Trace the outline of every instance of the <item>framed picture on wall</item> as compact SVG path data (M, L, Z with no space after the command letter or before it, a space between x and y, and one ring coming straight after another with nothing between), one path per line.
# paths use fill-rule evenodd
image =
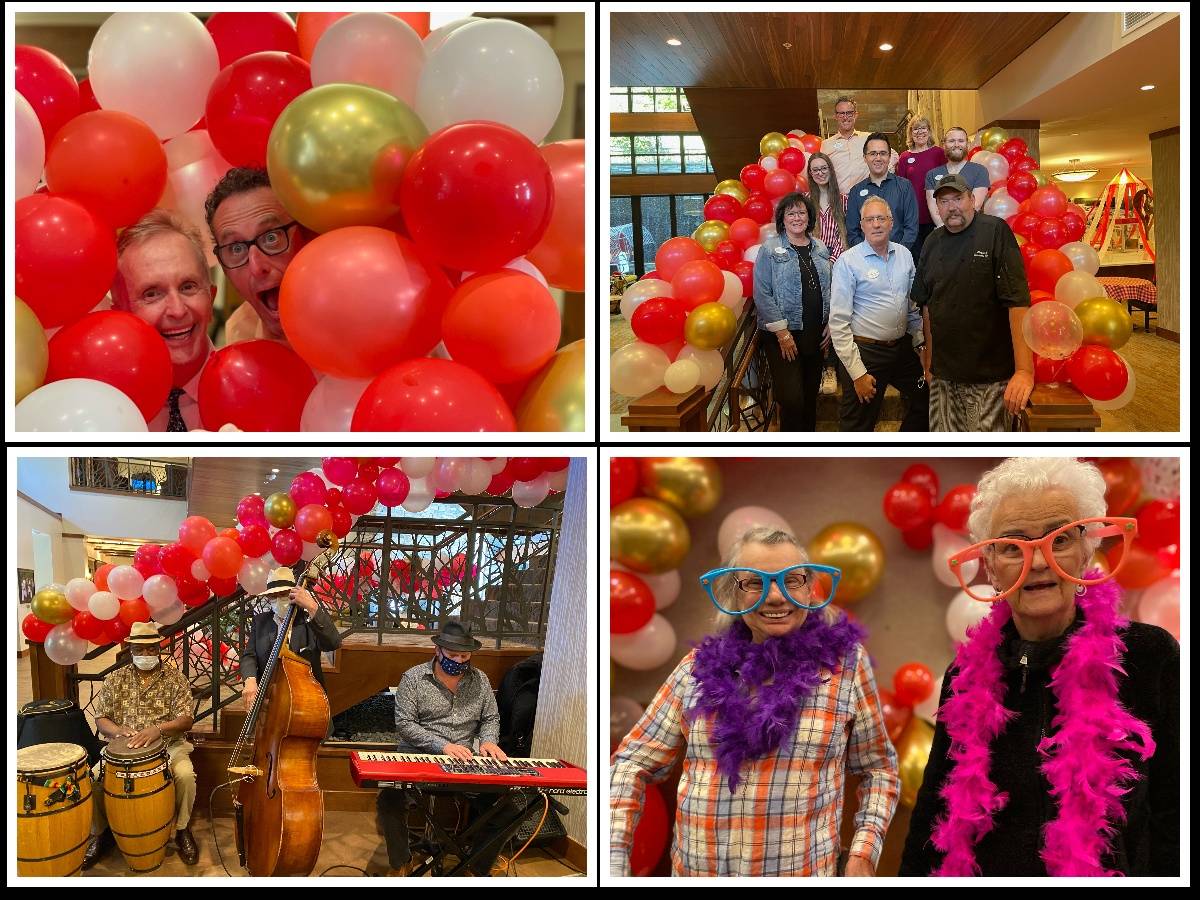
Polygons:
M18 595L20 604L30 604L36 592L34 570L19 568L17 571L18 581Z

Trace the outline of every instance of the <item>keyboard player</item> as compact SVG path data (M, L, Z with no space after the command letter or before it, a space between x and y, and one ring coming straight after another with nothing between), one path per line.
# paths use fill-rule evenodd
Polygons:
M470 666L471 654L482 646L460 622L450 620L432 640L435 647L434 659L405 671L395 694L395 718L399 752L447 755L467 761L478 755L506 761L507 757L498 745L499 714L490 683L484 673ZM414 790L386 788L379 790L377 808L389 855L389 875L406 876L425 861L411 856L407 824L408 810L419 798ZM506 802L504 794L469 795L472 817L479 817L496 802ZM489 875L500 846L489 846L473 867L476 875ZM500 829L481 829L476 841L488 844ZM491 821L503 821L504 815L496 815Z

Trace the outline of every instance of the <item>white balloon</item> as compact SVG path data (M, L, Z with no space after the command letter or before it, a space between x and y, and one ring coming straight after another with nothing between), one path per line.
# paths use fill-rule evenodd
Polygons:
M158 624L168 626L177 623L182 617L186 611L186 608L181 601L177 601L154 614L154 619Z
M778 235L778 232L773 222L769 223L763 224L760 227L758 243L762 243Z
M519 131L536 144L541 142L559 117L563 94L563 74L554 50L534 30L504 19L490 19L464 24L448 34L440 45L429 54L418 83L414 110L431 133L454 123L470 120L498 121Z
M506 466L508 461L508 457L496 457L487 463L489 466L489 470L492 475L500 474Z
M939 676L934 685L933 691L929 698L913 706L913 713L920 718L931 723L935 724L943 684L944 676Z
M95 618L103 620L111 620L118 614L120 607L120 602L117 596L110 591L96 591L89 600L88 607L89 611Z
M743 256L743 261L755 262L760 249L761 244L755 244L745 250Z
M1098 254L1088 243L1077 241L1065 244L1058 248L1070 260L1075 271L1081 271L1094 276L1098 271L1100 263Z
M266 590L269 577L270 565L264 558L257 559L248 558L244 560L237 577L238 582L248 595L256 596Z
M42 432L104 432L111 431L148 432L146 421L132 400L120 390L106 383L89 379L65 379L44 385L29 394L15 407L15 426L17 431Z
M205 582L212 576L202 559L197 559L192 563L190 571L192 578L198 581Z
M178 600L178 588L176 582L169 576L165 574L156 574L146 579L143 588L143 597L152 611L159 608L163 608Z
M434 501L434 492L424 479L412 479L410 483L409 493L401 504L405 510L415 513L425 510Z
M357 12L337 21L328 27L314 47L311 58L311 74L313 87L335 83L350 83L370 86L390 94L411 107L414 103L419 79L426 62L427 48L412 26L392 15L381 12Z
M43 650L49 659L59 665L68 666L77 664L87 652L87 641L76 634L72 627L72 622L68 621L55 626L47 635L43 643Z
M459 490L461 481L467 471L467 460L459 457L440 457L437 462L428 480L436 491L451 493Z
M543 473L532 481L526 482L514 482L511 493L514 503L523 508L529 508L535 506L545 500L549 492L549 478Z
M455 20L430 31L423 40L427 56L439 48L450 34L462 26L473 22L484 21L480 18L471 16Z
M764 156L759 159L758 164L766 171L774 171L778 166L778 159L774 156Z
M75 609L79 611L87 610L90 598L97 590L95 585L91 580L79 577L69 579L65 587L64 592L70 605Z
M632 316L640 304L651 298L672 296L672 287L670 283L660 278L649 278L637 282L627 288L622 296L620 307L621 314L627 321L631 321Z
M970 541L960 534L939 523L935 523L932 528L933 544L931 564L934 575L940 582L948 587L960 587L959 580L947 562L954 554L971 545ZM964 563L961 569L965 583L970 584L978 574L980 562L977 558Z
M412 457L410 458L401 458L399 462L399 466L404 473L411 479L421 479L425 478L432 472L437 461L436 457Z
M667 389L676 394L683 394L692 390L699 383L700 375L700 365L692 359L683 359L670 364L664 374L664 383Z
M640 341L635 341L618 349L610 358L610 386L612 391L618 394L631 397L639 397L655 389L663 384L663 377L671 361L663 350L656 346Z
M319 381L306 400L301 418L300 429L306 432L349 432L354 410L371 379L344 379L327 375Z
M735 315L739 313L744 303L741 279L732 272L723 269L722 274L724 282L723 290L718 302L727 306L734 311Z
M677 640L675 632L670 622L659 613L655 613L650 622L632 634L613 634L610 639L610 654L613 661L626 668L641 671L656 669L671 660L675 653Z
M664 573L657 574L635 573L644 582L654 595L656 606L656 611L660 611L674 604L681 592L682 582L679 570L671 570ZM614 562L612 568L622 571L632 571Z
M32 194L41 179L45 161L45 143L43 130L35 112L26 98L18 92L14 90L15 156L15 200Z
M109 590L122 600L131 600L141 596L144 583L144 578L140 572L131 565L123 565L116 567L109 572L108 579Z
M686 343L676 358L676 362L689 359L694 361L700 366L700 383L708 390L714 389L724 375L724 360L719 350L702 350Z
M993 604L973 599L964 591L959 591L951 601L946 611L946 627L951 640L958 644L967 641L968 631L991 614ZM980 596L995 596L995 590L989 585L972 586L972 592Z
M464 493L471 495L483 494L492 478L492 474L489 464L484 460L477 458L470 458L465 460L465 470L460 480L459 489Z

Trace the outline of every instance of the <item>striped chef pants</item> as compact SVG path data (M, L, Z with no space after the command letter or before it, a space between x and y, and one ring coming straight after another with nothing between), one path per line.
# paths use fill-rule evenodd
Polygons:
M1012 417L1004 405L1004 395L1008 381L976 384L954 382L935 377L930 385L929 414L929 427L931 432L1006 432L1012 429Z

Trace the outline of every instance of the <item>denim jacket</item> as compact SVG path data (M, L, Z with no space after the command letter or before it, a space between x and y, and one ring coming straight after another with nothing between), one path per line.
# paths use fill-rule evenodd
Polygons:
M797 253L789 241L776 235L763 242L755 261L753 281L753 294L760 326L786 319L788 331L802 331L803 309L801 275ZM830 251L818 238L810 235L812 249L811 254L818 276L822 300L822 324L827 323L829 318L831 277Z

